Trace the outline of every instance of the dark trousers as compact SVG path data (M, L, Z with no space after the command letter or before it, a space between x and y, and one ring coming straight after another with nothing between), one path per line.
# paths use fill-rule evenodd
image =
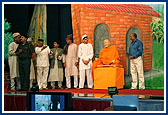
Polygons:
M21 86L21 90L26 91L28 91L30 86L30 69L31 59L30 58L27 58L23 59L19 59L19 70L20 80Z

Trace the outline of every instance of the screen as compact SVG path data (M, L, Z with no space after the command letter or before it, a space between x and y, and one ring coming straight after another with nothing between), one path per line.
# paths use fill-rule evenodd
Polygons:
M27 92L27 110L30 111L61 111L66 110L70 108L71 108L72 104L72 94L70 93L66 93L50 92Z

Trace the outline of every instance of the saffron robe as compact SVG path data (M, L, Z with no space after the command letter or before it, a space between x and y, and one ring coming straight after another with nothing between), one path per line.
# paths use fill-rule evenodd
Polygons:
M94 71L97 67L97 65L112 65L112 64L116 65L120 63L119 59L120 61L119 54L116 47L111 45L112 46L106 47L108 48L104 47L100 52L100 54L98 59L97 59L93 62L91 72L92 70L92 76L94 79ZM113 59L114 60L116 61L113 63L111 63Z

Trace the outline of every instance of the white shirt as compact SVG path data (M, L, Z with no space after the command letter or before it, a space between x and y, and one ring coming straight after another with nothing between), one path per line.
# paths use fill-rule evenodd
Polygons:
M39 109L42 111L46 111L45 107L43 106Z
M78 57L80 58L79 66L79 70L90 69L91 69L92 65L93 52L93 48L91 44L89 43L86 44L82 43L79 45L78 53ZM87 60L91 59L89 60L91 61L87 64L89 65L85 65L82 60L82 59Z
M58 103L57 108L58 109L60 109L60 103Z
M41 52L42 47L37 47L36 46L35 51L37 55L37 67L40 66L41 67L45 67L49 66L49 58L48 54L50 53L50 49L48 46L43 50Z

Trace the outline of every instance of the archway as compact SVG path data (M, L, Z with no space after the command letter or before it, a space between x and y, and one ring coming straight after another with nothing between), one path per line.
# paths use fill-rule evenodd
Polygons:
M100 57L99 56L100 51L104 46L104 40L106 39L110 39L111 35L110 37L110 32L109 28L106 24L102 23L102 24L97 25L94 31L94 53L96 58Z
M142 36L139 28L134 26L132 26L128 31L126 35L126 47L127 61L127 73L125 74L130 75L130 66L129 53L129 48L132 41L131 42L130 37L131 33L136 33L137 35L137 39L141 40L142 42Z

